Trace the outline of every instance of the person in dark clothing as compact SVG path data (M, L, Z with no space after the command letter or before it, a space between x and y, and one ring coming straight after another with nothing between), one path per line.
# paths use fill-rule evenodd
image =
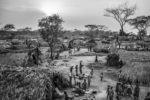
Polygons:
M69 73L69 79L70 85L72 88L72 75L73 74Z
M94 69L92 67L90 74L91 74L91 78L92 77L94 73Z
M134 99L134 100L138 100L139 98L140 89L138 84L137 84L134 90L134 95L133 93Z
M78 65L75 66L76 76L78 76Z
M116 96L116 100L121 100L121 96L117 94Z
M89 74L88 79L88 87L90 87L91 83L91 76Z
M82 66L82 61L80 61L79 70L80 68L80 74L82 74L82 70L83 64Z
M87 83L85 78L84 81L82 85L83 89L86 90L87 88Z
M109 100L110 96L110 86L108 84L107 88L107 92L106 90L107 96L106 100Z
M127 96L131 97L132 93L132 91L131 86L128 86L127 89Z
M69 99L68 95L66 91L64 91L64 96L65 100L69 100Z
M110 100L113 100L114 95L114 91L112 86L110 89Z
M119 85L120 85L119 81L116 85L116 91L115 89L116 94L119 94Z
M37 64L37 61L35 55L33 53L32 56L34 64L38 65Z
M100 80L103 81L103 73L101 73L100 76Z
M71 75L72 75L73 69L73 65L72 67L71 65L70 70Z

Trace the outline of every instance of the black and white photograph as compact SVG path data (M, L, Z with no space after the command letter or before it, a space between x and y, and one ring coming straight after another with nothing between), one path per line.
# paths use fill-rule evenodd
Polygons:
M150 100L150 0L0 0L0 100Z

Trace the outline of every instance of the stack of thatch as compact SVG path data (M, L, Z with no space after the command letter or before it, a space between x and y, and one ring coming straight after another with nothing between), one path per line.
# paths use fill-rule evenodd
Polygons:
M36 67L38 68L33 67L31 68L27 67L25 68L21 67L17 67L5 66L0 65L0 96L1 100L52 100L52 99L53 88L55 87L52 80L53 80L53 77L51 77L55 74L52 74L52 70L49 68L42 68Z

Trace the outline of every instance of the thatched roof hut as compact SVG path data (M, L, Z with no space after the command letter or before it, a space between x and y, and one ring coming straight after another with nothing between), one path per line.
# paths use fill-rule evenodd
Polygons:
M52 97L53 89L55 86L53 82L53 79L55 74L52 72L51 68L47 67L43 68L39 67L30 67L32 68L26 67L27 68L12 66L0 65L0 96L1 100L53 100ZM61 82L63 83L62 79ZM59 75L62 76L64 75Z

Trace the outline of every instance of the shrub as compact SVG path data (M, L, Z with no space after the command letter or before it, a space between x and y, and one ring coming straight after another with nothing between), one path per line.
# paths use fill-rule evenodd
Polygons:
M94 48L93 51L97 53L109 53L109 50L108 49L104 49Z
M120 59L119 55L115 53L111 54L110 53L107 57L107 65L110 66L114 66L119 67L119 68L123 66L123 61L121 60Z

